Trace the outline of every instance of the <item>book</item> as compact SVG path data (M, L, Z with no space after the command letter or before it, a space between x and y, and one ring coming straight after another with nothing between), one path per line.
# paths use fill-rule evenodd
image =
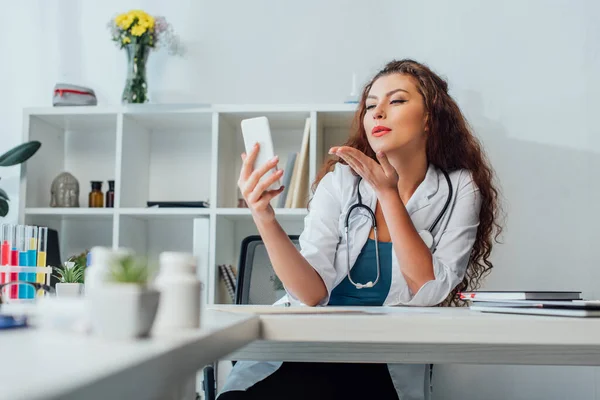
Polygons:
M486 303L477 303L470 306L471 310L475 311L492 313L515 314L543 315L552 316L581 317L600 317L600 308L593 309L577 308L562 308L540 307L515 307L495 306L491 306Z
M301 156L297 155L294 161L294 164L292 170L292 174L290 180L290 184L289 189L286 195L286 198L284 206L286 208L291 208L292 206L293 195L295 190L296 184L296 182L298 178L298 166L300 157Z
M229 274L225 265L218 265L219 273L220 276L226 287L229 296L232 302L236 301L235 300L235 293L236 289L235 285L235 281L231 279L231 277Z
M210 204L206 201L147 201L147 207L170 208L208 208Z
M282 184L284 188L283 192L279 196L277 206L279 208L284 208L286 203L287 197L290 191L291 180L294 171L294 167L298 153L299 152L294 152L289 154L287 160L283 178L282 180Z
M292 197L291 208L301 208L306 207L308 200L309 172L309 151L310 133L311 119L310 118L306 118L303 138L300 151L298 156L297 173L296 179L294 182L293 199Z
M473 302L471 306L474 307L491 307L528 308L543 308L566 309L577 309L600 310L600 303L596 302L590 302L574 300L572 301L548 300L505 300L503 301L487 301Z
M459 295L461 300L470 301L488 301L511 300L581 300L581 292L571 291L477 291L475 292L461 292Z

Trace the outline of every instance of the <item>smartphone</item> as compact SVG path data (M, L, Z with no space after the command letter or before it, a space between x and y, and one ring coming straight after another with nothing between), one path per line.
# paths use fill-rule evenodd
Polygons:
M253 166L254 169L261 167L275 156L269 122L266 116L259 117L241 120L241 128L244 141L246 154L250 153L255 143L259 143L260 146L258 154ZM267 179L278 170L276 166L269 170L266 174L261 177L260 182ZM282 186L279 179L266 189L269 190L277 190Z

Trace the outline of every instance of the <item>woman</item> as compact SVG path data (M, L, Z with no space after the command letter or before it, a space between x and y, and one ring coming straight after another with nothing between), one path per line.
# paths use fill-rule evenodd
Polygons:
M389 62L364 89L356 115L354 131L346 145L329 149L334 158L326 163L313 186L314 194L300 239L301 251L297 250L277 221L269 202L283 190L265 191L268 186L281 177L281 172L258 184L260 177L277 164L277 158L253 171L252 166L258 150L256 146L249 155L242 154L243 165L238 183L267 249L274 269L288 292L285 301L313 306L319 305L426 306L458 304L457 292L478 287L481 279L492 267L490 260L494 230L499 233L500 227L497 222L498 194L492 183L493 173L476 138L472 135L459 108L447 91L447 83L425 66L411 60ZM426 365L237 362L219 399L319 398L385 398L422 399L428 397L429 372ZM345 232L347 212L360 200L374 212L358 207L348 216L348 236ZM377 230L373 229L372 216L376 222Z

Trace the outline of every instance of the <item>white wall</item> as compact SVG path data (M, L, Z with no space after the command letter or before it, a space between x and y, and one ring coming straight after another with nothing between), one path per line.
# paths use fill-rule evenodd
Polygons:
M502 184L509 218L502 245L495 249L496 268L486 283L489 289L583 289L585 297L600 297L600 273L596 261L595 207L600 203L600 130L595 119L600 108L600 47L599 2L593 0L413 1L398 0L359 2L337 0L269 1L158 1L1 0L3 19L0 53L3 59L0 104L0 152L20 143L22 107L50 105L53 83L65 80L94 87L102 104L118 104L124 78L124 54L115 48L104 25L114 13L140 7L153 14L164 14L174 25L189 49L186 58L178 59L157 52L149 60L150 95L157 101L228 103L326 103L343 101L350 88L351 72L356 71L362 82L391 58L411 57L426 62L449 79L451 90L485 144ZM516 367L451 365L436 368L436 399L493 399L600 399L596 389L598 368ZM2 185L12 197L11 219L16 219L17 169L2 170Z

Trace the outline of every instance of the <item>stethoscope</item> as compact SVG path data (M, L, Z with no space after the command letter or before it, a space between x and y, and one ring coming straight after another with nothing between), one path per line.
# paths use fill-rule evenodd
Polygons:
M345 230L345 237L348 248L346 252L348 275L349 280L357 289L373 287L378 281L380 277L380 265L378 247L378 235L375 215L370 207L362 203L362 197L360 191L360 182L362 178L359 177L357 185L358 203L351 206L346 214L344 230ZM352 211L358 208L362 208L367 210L372 222L372 227L374 232L376 256L377 276L374 282L370 281L364 284L356 283L352 280L351 275L348 234L349 218ZM445 170L442 170L447 182L449 190L446 202L442 210L432 224L427 230L422 230L418 232L420 236L429 249L434 251L434 240L432 232L439 222L447 210L451 201L453 190L452 184L448 174Z

